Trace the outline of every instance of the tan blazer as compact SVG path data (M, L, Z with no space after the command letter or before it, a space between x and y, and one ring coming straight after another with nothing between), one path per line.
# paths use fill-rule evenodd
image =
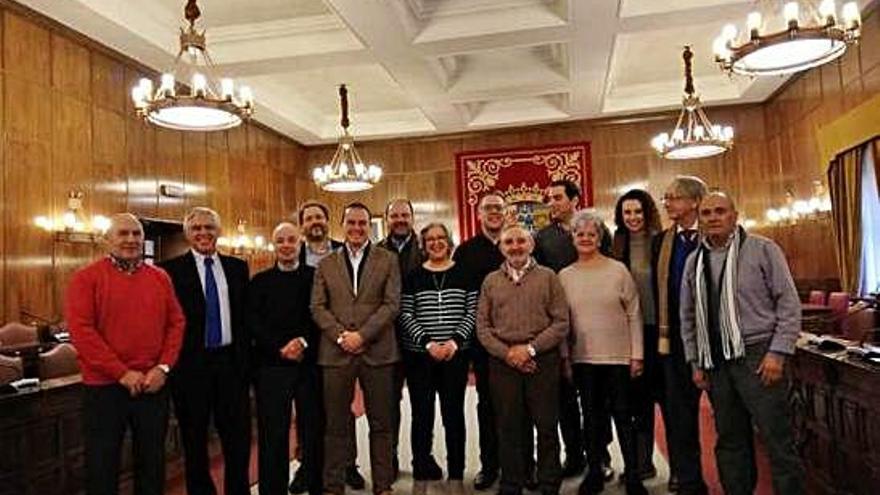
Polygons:
M361 356L366 364L373 366L384 365L399 361L400 357L394 327L394 322L399 310L401 282L396 254L371 244L364 266L357 296L355 296L345 260L345 247L324 258L319 264L315 274L311 304L312 315L322 334L319 349L318 364L324 366L343 366L349 364L355 357L342 349L336 342L339 333L346 329L359 331L366 342L365 351Z

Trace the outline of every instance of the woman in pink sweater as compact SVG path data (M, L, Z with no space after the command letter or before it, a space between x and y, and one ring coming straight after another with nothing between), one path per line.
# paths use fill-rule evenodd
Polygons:
M584 421L588 426L587 456L590 464L588 472L579 488L579 495L601 493L604 484L601 466L601 453L605 447L600 433L602 428L601 421L608 416L607 406L614 420L626 468L626 494L639 495L647 493L640 480L636 469L629 469L637 463L630 393L630 380L640 375L643 368L642 323L638 290L628 269L621 263L600 253L599 247L603 240L602 219L590 211L584 210L575 214L572 223L573 240L578 254L578 260L560 272L559 277L567 298L571 313L571 344L570 357L575 382L584 403Z

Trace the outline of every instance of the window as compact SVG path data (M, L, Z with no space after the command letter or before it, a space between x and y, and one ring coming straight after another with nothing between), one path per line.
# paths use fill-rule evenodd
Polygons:
M861 271L859 295L863 296L880 292L880 195L878 191L875 163L880 157L874 156L872 143L868 143L862 157L861 198L861 240L862 250L860 266Z

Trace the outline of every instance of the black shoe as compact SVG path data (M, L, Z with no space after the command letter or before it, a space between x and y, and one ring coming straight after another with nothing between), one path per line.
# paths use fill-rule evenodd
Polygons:
M525 480L524 485L526 489L532 491L536 491L539 486L539 482L537 478L536 471L532 470Z
M392 459L393 481L395 482L398 480L399 476L399 461L397 456L394 456Z
M681 485L676 475L670 475L667 486L669 493L677 493L680 491Z
M657 472L655 466L651 466L643 470L638 473L638 481L645 481L653 478L657 476ZM627 482L628 476L627 472L625 471L621 473L619 479L619 483L624 484Z
M582 475L585 468L586 467L584 459L577 459L567 458L563 466L563 478L569 478Z
M630 482L626 484L625 489L626 495L648 495L648 492L641 482Z
M496 482L498 478L498 474L497 470L493 470L489 471L485 470L478 472L474 480L474 489L480 491L487 490Z
M365 480L358 470L358 466L356 464L350 466L346 468L345 473L345 484L351 488L355 490L363 490L366 484Z
M588 474L583 480L579 486L578 491L578 495L595 495L601 493L604 488L604 482L602 478L598 476L591 476Z
M289 493L294 494L300 494L305 493L308 489L308 483L306 478L306 474L304 469L300 467L296 472L293 479L289 485L288 489Z
M603 463L602 468L602 478L604 482L610 482L614 479L615 475L615 471L610 465L610 463Z
M426 480L434 481L438 481L443 479L443 472L441 468L437 463L432 455L429 459L429 463L425 467L424 473Z

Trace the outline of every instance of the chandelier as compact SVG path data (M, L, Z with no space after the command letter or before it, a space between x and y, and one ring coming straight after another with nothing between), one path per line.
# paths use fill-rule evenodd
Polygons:
M379 181L382 175L382 169L377 165L365 165L355 148L353 138L349 133L348 102L346 85L342 84L339 88L341 111L341 125L343 129L343 134L340 138L338 147L329 164L313 168L313 178L316 184L324 190L331 192L356 192L370 189Z
M692 63L693 54L689 46L685 46L683 54L685 69L685 94L683 98L683 106L672 134L664 133L659 134L652 139L651 144L661 157L673 160L695 159L708 157L724 153L732 147L733 141L733 128L729 126L714 125L710 122L703 109L698 95L696 95L693 82Z
M789 1L783 5L782 13L785 24L773 31L759 10L748 14L746 22L747 31L741 34L733 24L726 25L713 45L716 61L725 72L753 76L780 75L798 72L824 64L843 55L849 45L857 42L860 37L861 21L858 4L854 1L844 4L839 17L834 0L822 0L816 9L812 1L799 2ZM801 4L806 5L802 12Z
M155 91L153 81L143 77L132 90L132 98L138 115L159 126L171 129L187 131L215 131L236 127L252 115L254 108L253 94L248 86L239 86L237 96L233 79L224 78L218 80L214 72L214 64L207 51L205 31L197 32L194 24L201 14L195 0L188 0L184 10L189 27L180 29L180 47L171 72L163 74ZM189 93L178 92L176 86L176 76L190 71L184 68L184 54L193 68Z
M70 190L67 197L67 208L64 213L56 217L46 216L38 216L33 219L34 225L50 233L54 233L56 241L85 242L95 242L110 229L111 223L110 219L102 215L95 215L89 220L85 219L81 212L84 193L77 190Z

